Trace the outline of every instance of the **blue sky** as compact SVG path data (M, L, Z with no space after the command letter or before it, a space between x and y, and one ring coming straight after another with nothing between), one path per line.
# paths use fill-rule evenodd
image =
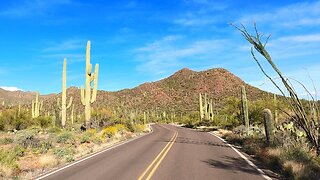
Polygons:
M251 30L255 20L260 31L272 35L267 48L276 63L286 76L304 82L312 90L311 76L316 88L320 89L319 81L320 77L320 1L282 1L274 0L268 1L256 0L253 4L250 0L243 1L221 0L169 0L137 1L69 0L18 0L1 2L0 11L0 77L0 87L13 87L24 90L38 91L43 94L61 92L61 78L63 58L67 57L67 86L75 86L79 87L84 84L85 48L87 40L91 40L91 63L100 63L99 89L111 91L134 87L147 81L155 81L168 76L180 69L186 67L197 71L211 68L224 67L250 84L265 90L277 92L262 74L250 54L250 47L237 30L227 23L232 22L237 24L242 23ZM299 94L304 95L303 91L297 87ZM265 69L270 70L267 65Z

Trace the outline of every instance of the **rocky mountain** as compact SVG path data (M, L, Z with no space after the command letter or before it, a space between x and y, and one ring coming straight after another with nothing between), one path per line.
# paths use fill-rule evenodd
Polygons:
M249 85L236 76L225 69L219 68L211 69L204 71L197 72L186 68L180 70L168 77L159 81L153 82L148 82L131 89L126 89L115 92L108 92L99 90L97 100L93 105L94 107L101 106L108 106L115 107L119 106L134 109L146 110L147 109L157 109L171 111L188 111L197 110L199 93L207 93L209 98L212 98L216 106L219 106L221 101L230 96L240 97L240 88L242 84L246 87L247 93L249 99L257 99L265 96L267 93L259 89ZM30 103L35 97L35 93L18 91L12 92L1 90L0 93L0 98L13 104L22 103ZM80 111L84 108L80 103L80 90L74 86L67 89L67 97L72 96L77 110ZM41 96L41 98L44 102L45 109L51 109L56 103L61 94L53 94L49 95Z

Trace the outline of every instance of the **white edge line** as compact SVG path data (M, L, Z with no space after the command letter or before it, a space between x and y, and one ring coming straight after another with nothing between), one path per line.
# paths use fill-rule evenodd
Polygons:
M271 178L267 175L266 175L264 171L263 171L259 168L251 161L245 156L230 144L220 137L210 132L207 132L210 134L216 137L222 141L235 151L239 156L245 160L248 164L254 168L260 173L262 177L268 180L272 180L272 178Z
M93 157L98 155L115 148L128 143L130 142L141 138L154 132L150 124L148 126L150 127L151 131L150 133L145 134L141 136L136 137L127 141L125 141L121 143L108 148L96 153L84 158L70 164L62 167L47 174L45 174L35 179L36 180L40 180L54 174L70 167L77 164L89 159Z

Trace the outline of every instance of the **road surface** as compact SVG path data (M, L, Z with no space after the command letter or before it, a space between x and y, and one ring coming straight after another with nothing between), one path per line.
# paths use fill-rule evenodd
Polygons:
M238 154L229 146L216 137L206 132L200 132L170 125L157 125L152 125L153 132L145 136L117 147L76 164L61 170L39 178L48 180L53 179L58 180L62 179L85 180L94 179L99 180L112 179L156 179L160 180L173 179L179 179L183 180L192 179L209 179L226 180L230 179L241 180L256 180L265 179L258 170L250 165Z

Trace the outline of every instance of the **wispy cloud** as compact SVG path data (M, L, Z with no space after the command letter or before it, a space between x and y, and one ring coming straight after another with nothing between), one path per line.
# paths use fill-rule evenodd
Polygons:
M70 40L66 40L62 42L56 42L50 43L49 47L44 48L43 50L44 52L61 51L75 50L78 49L85 47L85 42L86 41L77 39L74 39Z
M179 68L193 64L197 63L197 61L201 61L202 57L213 53L218 48L222 47L226 42L225 40L216 39L210 40L200 40L189 42L183 42L183 36L167 36L163 38L140 48L136 48L135 53L138 61L143 62L138 66L138 70L143 71L148 71L159 75L168 73L171 69Z
M22 2L18 3L14 1L13 5L12 6L7 8L0 11L0 16L3 16L15 18L24 18L34 16L44 16L53 11L58 7L62 6L63 5L68 5L72 3L71 0L44 0L46 1L40 0L25 0Z
M5 90L8 91L23 91L23 90L17 87L5 86L0 86L0 88Z
M294 42L303 43L316 42L320 42L320 34L307 34L305 35L301 35L287 36L279 38L278 41L287 42Z
M306 2L293 4L265 12L254 14L246 15L238 21L245 24L250 23L250 24L255 20L259 21L257 22L262 22L266 24L270 24L272 27L291 28L305 26L318 26L320 23L320 1L313 1L309 2Z

